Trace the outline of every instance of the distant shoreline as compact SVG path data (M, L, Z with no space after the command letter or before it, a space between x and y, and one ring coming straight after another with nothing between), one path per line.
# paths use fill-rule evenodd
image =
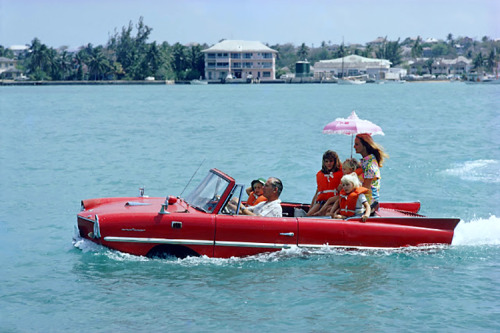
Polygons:
M97 81L24 81L4 80L0 80L0 86L37 86L60 85L189 85L191 81L158 80L141 80L129 81L125 80ZM297 79L262 81L256 84L337 84L333 81L326 81L306 79ZM412 81L405 81L405 83L433 83L452 82L449 80L416 80ZM223 83L219 81L209 81L208 84L251 84L243 81L225 82ZM375 83L366 83L369 84L377 84Z

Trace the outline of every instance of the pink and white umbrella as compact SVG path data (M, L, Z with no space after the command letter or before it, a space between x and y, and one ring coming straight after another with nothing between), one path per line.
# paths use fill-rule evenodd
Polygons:
M328 134L340 134L351 135L352 140L351 149L351 158L352 156L352 149L353 145L354 135L362 133L367 133L371 135L385 135L380 127L369 121L361 119L356 115L355 111L352 111L351 115L347 118L338 118L334 121L327 124L323 129L323 133Z

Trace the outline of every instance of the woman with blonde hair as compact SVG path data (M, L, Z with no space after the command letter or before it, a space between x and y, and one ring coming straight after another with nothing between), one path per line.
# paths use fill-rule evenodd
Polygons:
M383 147L375 143L371 135L365 133L357 135L354 141L354 150L363 157L361 161L364 179L363 183L363 187L367 188L369 191L365 194L372 207L376 207L379 199L380 183L381 176L380 173L380 167L382 167L385 159L389 157L384 151Z

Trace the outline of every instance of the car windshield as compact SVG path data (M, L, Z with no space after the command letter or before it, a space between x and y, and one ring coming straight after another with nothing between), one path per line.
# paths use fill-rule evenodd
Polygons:
M205 212L212 212L217 205L222 195L225 191L228 185L229 185L229 181L221 177L217 173L209 172L205 179L197 186L198 187L185 198L186 202L192 206L200 209Z

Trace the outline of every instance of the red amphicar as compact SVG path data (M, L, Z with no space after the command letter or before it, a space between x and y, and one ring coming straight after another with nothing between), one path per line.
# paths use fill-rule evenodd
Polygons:
M77 216L78 229L81 237L114 250L139 256L158 257L173 256L183 258L190 256L201 256L225 258L247 256L294 247L307 248L320 248L325 247L353 249L392 249L447 244L451 244L455 228L461 219L455 218L432 218L419 215L420 203L380 203L379 209L364 223L359 217L344 220L327 217L305 217L297 213L309 210L309 204L282 202L283 217L267 217L242 215L230 210L228 203L236 198L240 203L245 192L243 185L237 184L233 178L216 169L211 169L194 191L184 198L171 196L165 197L146 197L104 198L83 200L81 211Z

